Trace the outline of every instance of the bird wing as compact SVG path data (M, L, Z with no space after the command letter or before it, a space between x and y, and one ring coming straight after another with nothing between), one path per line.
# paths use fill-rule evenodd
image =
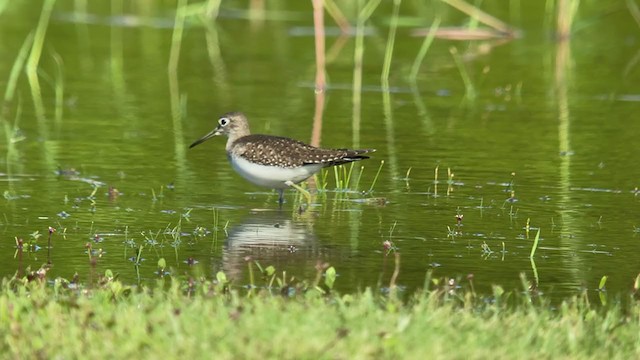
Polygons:
M234 145L237 149L236 153L249 161L263 165L290 168L302 166L310 164L322 164L326 166L332 166L369 158L363 155L376 150L371 149L354 150L346 149L321 149L293 139L282 137L256 134L246 136L238 139Z

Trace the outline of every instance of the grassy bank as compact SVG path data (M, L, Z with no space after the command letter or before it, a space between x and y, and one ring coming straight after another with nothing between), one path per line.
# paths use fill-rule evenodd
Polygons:
M491 302L477 297L471 292L456 294L443 287L417 294L406 302L397 301L369 290L353 295L323 295L313 289L292 297L256 292L250 295L225 290L218 284L207 282L184 282L168 279L154 288L131 288L111 279L91 290L69 287L65 282L18 279L4 279L0 294L0 357L8 359L44 358L216 358L340 359L379 358L428 359L439 358L640 358L640 307L635 303L625 308L613 307L606 309L592 307L584 297L577 297L553 307L526 295L512 295L508 306L503 296L493 296Z

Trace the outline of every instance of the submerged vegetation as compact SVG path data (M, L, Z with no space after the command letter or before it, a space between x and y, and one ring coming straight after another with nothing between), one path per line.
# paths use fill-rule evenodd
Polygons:
M417 292L404 302L391 293L368 289L351 295L342 295L329 291L333 282L326 281L320 286L298 287L299 292L283 291L288 285L284 284L278 289L230 289L223 273L219 273L216 281L163 277L153 286L132 287L112 278L108 272L94 288L83 288L77 284L61 279L49 281L39 271L30 278L4 278L0 290L0 352L2 358L173 358L177 357L230 359L235 358L321 359L326 358L519 358L604 358L627 359L640 357L640 303L633 297L605 308L592 305L586 296L578 295L554 306L527 290L510 294L495 285L492 296L480 297L470 287L461 288L450 280L427 280L425 289ZM331 277L331 267L325 273Z

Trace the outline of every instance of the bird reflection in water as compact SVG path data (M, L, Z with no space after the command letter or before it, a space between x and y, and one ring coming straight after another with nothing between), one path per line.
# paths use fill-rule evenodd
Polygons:
M247 269L247 261L257 261L262 267L273 266L279 272L283 270L294 269L296 274L300 275L300 269L313 270L315 263L321 255L318 249L312 225L308 220L299 220L291 219L291 215L280 211L261 211L252 213L244 222L230 229L223 251L222 262L222 269L229 278L242 283Z

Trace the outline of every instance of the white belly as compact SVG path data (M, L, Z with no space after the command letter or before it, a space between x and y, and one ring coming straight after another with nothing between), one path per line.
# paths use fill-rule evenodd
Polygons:
M270 188L279 189L287 188L286 181L290 181L297 184L303 181L322 169L323 165L319 164L311 164L296 168L285 168L255 164L248 161L241 157L233 156L228 156L232 166L236 172L249 181L257 185Z

